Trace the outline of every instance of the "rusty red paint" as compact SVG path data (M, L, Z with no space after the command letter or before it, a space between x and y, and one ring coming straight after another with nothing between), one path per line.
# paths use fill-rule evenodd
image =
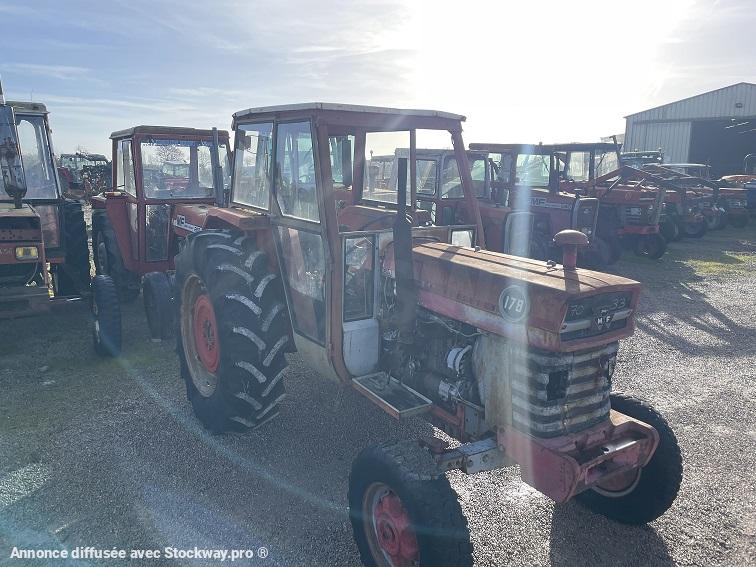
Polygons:
M522 480L557 502L565 502L578 493L598 483L647 464L650 460L659 443L659 434L654 428L638 420L612 410L608 421L581 432L551 439L539 439L523 433L512 427L499 430L497 436L499 446L520 465Z
M193 318L193 330L195 345L200 361L208 372L215 373L218 369L220 361L220 346L218 334L218 327L212 303L207 294L201 294L196 299L192 310Z
M399 496L394 492L390 490L382 496L373 509L373 523L375 527L378 543L381 549L390 559L393 567L409 567L416 564L419 559L419 547L411 519Z

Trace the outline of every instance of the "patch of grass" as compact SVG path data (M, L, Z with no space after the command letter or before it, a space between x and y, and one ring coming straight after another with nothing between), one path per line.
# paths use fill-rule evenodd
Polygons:
M706 276L743 274L755 267L756 263L756 258L753 254L727 251L708 258L691 258L685 261L699 275Z

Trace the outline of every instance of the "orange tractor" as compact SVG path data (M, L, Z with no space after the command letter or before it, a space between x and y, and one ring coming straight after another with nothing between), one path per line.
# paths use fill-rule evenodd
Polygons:
M243 110L234 115L235 151L229 205L181 204L171 208L170 224L177 247L174 295L178 321L180 371L196 418L212 432L247 431L267 423L279 413L284 393L285 353L295 349L311 369L358 392L396 419L424 415L462 443L453 448L436 439L385 443L364 449L353 462L347 497L355 540L365 565L472 565L472 549L467 523L445 473L456 468L470 474L519 462L523 479L559 503L574 498L591 509L621 522L639 524L654 520L671 506L681 482L682 462L677 440L664 418L647 404L610 390L620 340L632 334L640 287L632 280L575 268L578 251L588 243L585 235L573 230L557 234L554 243L565 251L561 265L483 250L485 240L461 132L464 117L440 112L315 103ZM426 131L449 133L471 225L425 226L415 206L418 189L416 137ZM409 148L408 157L396 157L396 175L380 174L397 148ZM463 236L480 246L462 245Z
M28 316L48 311L53 305L61 305L87 294L89 289L90 268L87 250L87 235L81 203L63 198L55 168L47 111L42 103L6 102L0 87L0 318Z

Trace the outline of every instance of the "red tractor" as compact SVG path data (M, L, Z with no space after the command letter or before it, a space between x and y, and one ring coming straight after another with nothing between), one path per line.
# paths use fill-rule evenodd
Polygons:
M661 232L667 241L677 240L683 236L697 238L704 236L710 225L714 227L719 224L721 217L720 211L711 209L714 204L712 199L702 194L700 190L692 190L673 181L675 174L665 170L663 164L663 154L660 149L651 151L640 151L624 152L620 154L620 164L655 173L658 179L668 179L670 183L665 195L663 211L660 221Z
M586 235L590 245L580 252L579 265L600 269L615 262L617 258L612 252L613 240L597 232L597 222L599 218L599 202L595 197L564 191L560 184L565 170L564 153L563 146L538 144L477 144L469 144L472 150L485 152L491 161L494 202L508 205L512 210L531 213L533 217L532 257L543 260L559 258L559 251L553 243L554 234L567 229L578 230Z
M730 188L744 189L745 193L745 201L746 213L750 216L756 215L756 154L747 154L744 159L743 173L724 176L719 180L723 185L723 193ZM740 201L743 194L738 193L736 196L731 193L727 192L728 198L733 198Z
M175 297L178 320L180 369L194 413L210 432L247 431L267 423L277 415L284 395L285 353L295 349L312 370L355 390L396 419L422 415L434 421L462 443L452 448L435 438L414 442L389 442L364 449L353 462L347 498L355 539L365 565L472 565L472 549L467 523L445 472L456 468L472 474L519 462L523 479L559 503L574 498L591 509L624 523L641 524L657 518L671 506L681 483L682 457L674 434L661 414L637 399L610 391L620 338L632 335L640 285L632 280L575 268L578 249L588 243L585 235L575 231L560 232L554 240L564 251L563 263L537 261L485 250L479 212L461 133L462 116L439 112L316 103L242 110L234 115L235 143L233 177L229 207L182 203L170 209L170 224L177 242ZM411 213L418 191L416 136L427 131L450 133L463 193L474 226L418 226ZM371 157L393 155L396 148L409 148L409 159L397 158L396 187L391 181L371 186ZM481 248L454 244L455 232L472 236Z
M712 180L710 166L703 164L663 164L666 175L671 176L676 184L684 184L709 198L709 205L703 208L707 223L707 227L712 230L723 229L728 223L738 228L746 226L749 215L747 208L747 191L742 187L731 187L725 182Z
M5 102L0 85L0 168L2 172L0 183L0 318L32 315L49 310L52 305L59 305L87 294L89 289L90 271L87 243L87 235L81 203L64 199L61 194L54 159L46 108L42 103Z
M179 204L189 203L202 207L224 202L230 176L228 156L229 150L228 133L224 131L156 126L139 126L111 134L113 158L113 188L103 194L92 198L92 250L97 274L93 282L95 321L94 339L96 352L114 357L120 353L121 339L119 302L134 301L142 288L148 322L153 339L168 338L172 328L172 289L168 271L173 270L173 259L178 250L171 221L182 227L191 227L173 214Z

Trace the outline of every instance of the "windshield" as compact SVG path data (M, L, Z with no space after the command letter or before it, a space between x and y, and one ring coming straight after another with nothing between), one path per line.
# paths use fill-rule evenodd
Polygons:
M142 174L144 191L147 198L171 199L176 198L214 198L211 150L212 140L188 140L152 139L141 143ZM222 143L219 147L219 160L223 169L224 185L228 185L229 171L226 146Z
M460 198L464 197L458 165L455 157L449 156L444 161L442 172L441 198ZM473 191L476 197L486 197L486 162L485 158L468 156L470 166L473 185Z
M24 115L16 113L16 121L18 134L22 155L27 188L25 200L44 199L57 199L59 194L56 174L51 152L45 116L41 115Z
M616 170L619 168L619 164L616 151L596 151L594 159L594 175L597 177L601 176Z
M589 167L591 156L590 152L584 151L580 151L578 152L571 152L569 155L568 165L565 171L565 178L569 180L583 182L589 180L590 174L590 169Z
M549 183L550 160L548 155L526 154L518 154L517 159L516 166L515 183L535 187L548 187Z

